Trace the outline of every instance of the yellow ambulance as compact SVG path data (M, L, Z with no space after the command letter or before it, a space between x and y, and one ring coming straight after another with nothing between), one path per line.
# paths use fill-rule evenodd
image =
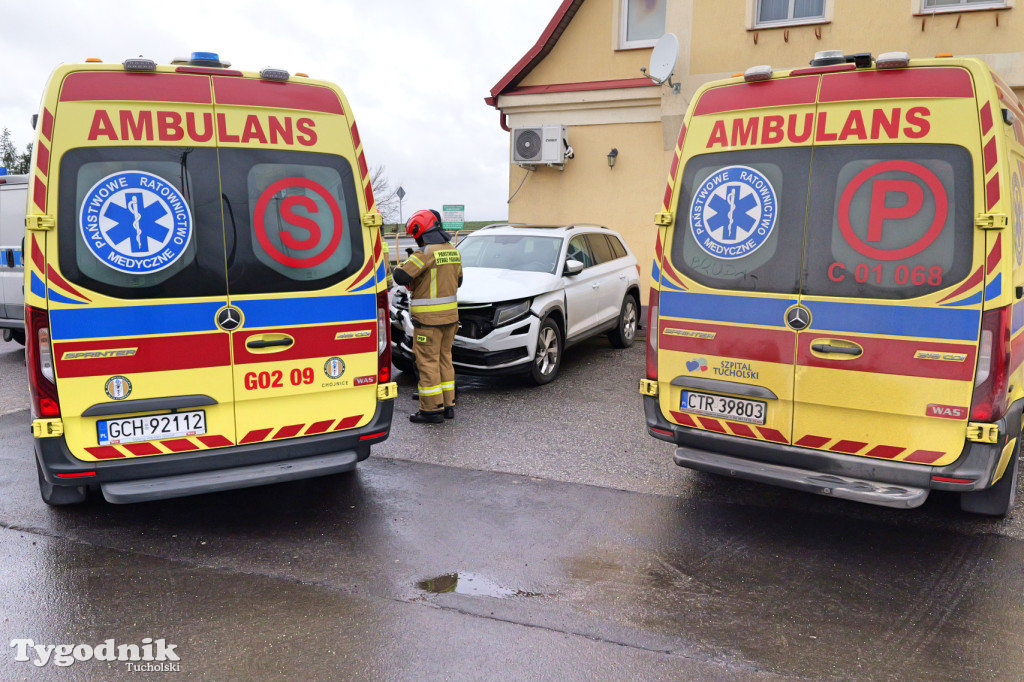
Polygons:
M1024 108L1007 84L978 58L909 59L908 53L853 54L831 51L817 54L808 67L777 71L764 65L699 89L686 114L657 222L658 233L650 303L646 378L640 382L649 434L675 444L676 465L899 509L921 505L932 489L957 492L964 511L1003 516L1013 506L1019 460L1024 381L1024 217L1021 212L1024 171Z
M389 434L397 385L391 380L388 308L380 224L360 137L347 99L335 85L278 69L237 71L215 53L195 53L165 66L143 57L112 65L95 61L58 67L47 84L36 123L25 237L26 346L35 452L42 498L50 505L78 504L94 489L112 503L146 501L349 471Z

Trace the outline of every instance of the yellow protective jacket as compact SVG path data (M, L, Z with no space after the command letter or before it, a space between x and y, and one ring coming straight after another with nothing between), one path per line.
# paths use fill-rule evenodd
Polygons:
M411 290L411 312L414 323L427 326L442 326L458 322L457 290L462 278L462 270L460 254L448 241L443 243L427 245L423 250L414 252L399 268L413 280L408 285Z

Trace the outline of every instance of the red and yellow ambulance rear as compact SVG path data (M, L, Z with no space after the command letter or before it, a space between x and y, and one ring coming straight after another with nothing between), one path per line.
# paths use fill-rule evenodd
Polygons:
M753 67L742 77L708 84L696 94L686 117L658 221L659 229L651 295L647 377L641 384L649 433L678 445L674 459L678 465L847 499L895 507L918 507L932 490L959 491L965 511L1004 515L1014 502L1024 390L1024 290L1021 179L1024 174L1024 109L1012 92L980 59L909 59L904 52L883 55L823 53L809 67L774 74L770 67Z
M384 267L377 212L359 136L348 102L337 86L270 68L257 74L233 70L214 53L195 53L191 60L161 66L147 59L62 66L50 78L37 122L25 247L27 358L40 489L48 504L74 504L96 487L110 503L134 502L265 484L351 470L389 433L396 387L391 380Z

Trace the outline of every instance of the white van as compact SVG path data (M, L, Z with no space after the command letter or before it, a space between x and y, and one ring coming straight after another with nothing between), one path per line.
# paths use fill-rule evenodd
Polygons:
M0 327L4 341L14 340L21 344L25 343L24 318L23 263L22 259L27 203L28 175L8 175L0 168Z

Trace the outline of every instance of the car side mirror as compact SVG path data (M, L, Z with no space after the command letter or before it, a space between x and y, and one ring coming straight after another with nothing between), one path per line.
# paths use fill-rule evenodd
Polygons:
M584 268L584 264L579 261L572 259L568 259L565 264L563 275L568 276L575 276L582 272Z

